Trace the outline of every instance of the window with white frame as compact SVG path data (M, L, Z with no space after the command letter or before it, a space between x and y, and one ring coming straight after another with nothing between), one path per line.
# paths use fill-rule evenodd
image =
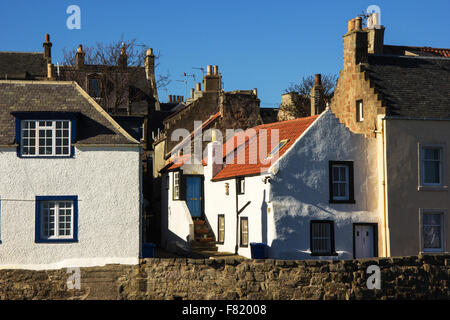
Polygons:
M443 183L443 146L421 146L421 182L423 186L441 186Z
M221 215L218 215L218 243L222 244L224 243L225 233L225 217L222 213Z
M353 170L353 162L349 161L330 161L329 167L330 173L330 202L347 202L353 203L354 201Z
M77 198L72 196L70 197L37 197L36 228L38 228L36 233L37 237L36 242L56 241L77 241L77 236L76 232L77 228Z
M315 255L329 255L334 254L334 225L332 221L311 221L310 229L311 235L310 234L311 240L311 253Z
M21 155L25 157L28 156L69 156L71 153L71 120L22 120L21 125Z
M358 122L362 122L364 119L364 109L363 100L360 100L356 101L356 119Z
M175 200L179 200L180 198L180 172L174 172L173 175L173 199Z
M243 247L248 247L249 240L248 219L247 217L241 217L240 222L241 229L239 230L241 231L240 234L241 235L240 240L240 246Z
M444 234L444 212L437 210L421 210L421 239L422 243L421 248L423 252L444 252L444 243L445 239Z
M237 178L237 193L240 194L244 194L245 192L245 178L243 177L239 177L241 178Z

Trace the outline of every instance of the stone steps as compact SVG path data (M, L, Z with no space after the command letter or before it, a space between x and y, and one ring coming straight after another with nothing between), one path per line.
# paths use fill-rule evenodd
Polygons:
M194 252L197 251L207 250L210 251L217 251L216 240L214 235L212 231L209 227L205 220L201 219L197 219L193 221L194 223L194 241L191 242L191 247Z

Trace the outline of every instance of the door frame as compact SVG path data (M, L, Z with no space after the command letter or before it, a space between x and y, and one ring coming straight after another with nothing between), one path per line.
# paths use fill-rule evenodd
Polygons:
M378 223L353 223L352 231L353 245L353 258L356 259L356 245L355 232L356 226L372 226L373 228L374 235L373 236L374 241L373 242L373 247L374 257L378 257Z
M192 217L192 215L190 216L194 219L196 218L201 219L205 219L204 206L205 197L204 196L204 175L196 174L183 174L184 178L183 179L183 185L185 192L186 196L187 194L187 178L190 177L199 177L201 181L201 213L200 217ZM186 203L187 206L187 195L184 200Z

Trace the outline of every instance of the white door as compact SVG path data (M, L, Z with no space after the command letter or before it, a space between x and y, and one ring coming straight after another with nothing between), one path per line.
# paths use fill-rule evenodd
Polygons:
M368 225L355 225L354 232L355 232L354 236L355 246L355 258L367 258L374 257L374 226Z

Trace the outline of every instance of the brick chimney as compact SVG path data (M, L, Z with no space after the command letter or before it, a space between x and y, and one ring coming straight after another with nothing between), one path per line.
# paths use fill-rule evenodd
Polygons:
M205 77L204 78L204 91L208 93L216 93L220 91L221 87L221 77L218 71L218 66L207 65L207 73Z
M321 74L315 74L315 81L310 93L311 105L311 115L317 115L321 113L325 110L326 106L325 100L324 97L324 91L323 87L321 83Z
M361 29L362 17L356 17L348 22L348 32L343 36L344 58L344 70L356 70L356 66L362 63L367 63L368 51L368 32Z
M118 66L124 69L128 68L127 67L127 56L125 43L124 45L123 43L120 52L120 54L118 60Z
M383 54L384 39L384 35L385 27L379 24L379 16L377 12L373 12L368 18L368 25L367 29L368 35L368 53L379 54Z
M149 93L150 98L153 98L153 101L150 103L154 105L154 110L159 111L160 107L157 90L155 74L155 57L153 53L153 49L149 48L146 52L145 63L145 67L146 77L149 87L150 95Z
M76 69L79 70L83 68L84 66L84 62L85 52L84 52L81 44L80 44L77 49L76 58Z
M43 43L44 53L44 58L48 61L46 62L51 64L51 50L52 44L50 41L50 36L51 35L47 34L45 36L45 42Z

